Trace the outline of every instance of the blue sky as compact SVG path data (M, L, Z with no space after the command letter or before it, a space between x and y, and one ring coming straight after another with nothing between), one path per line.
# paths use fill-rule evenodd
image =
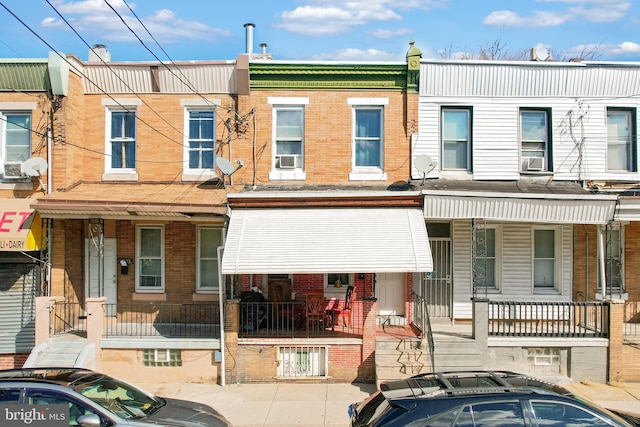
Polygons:
M594 59L610 61L640 61L640 1L636 0L252 0L236 1L198 0L28 0L0 0L0 57L44 58L51 49L40 37L56 50L87 59L88 45L106 44L114 61L185 60L232 60L245 51L246 35L243 23L255 23L253 52L260 52L259 43L266 43L275 60L403 60L412 38L425 58L476 56L482 49L498 44L504 53L515 55L535 47L559 60L580 56L584 52L596 53Z

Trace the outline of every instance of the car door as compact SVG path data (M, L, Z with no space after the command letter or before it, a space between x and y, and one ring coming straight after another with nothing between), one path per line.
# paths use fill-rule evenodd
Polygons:
M92 414L98 415L101 419L101 425L108 425L104 417L84 402L82 402L74 397L55 390L37 389L26 389L24 403L32 405L67 405L69 409L68 420L68 426L78 426L77 418L83 415Z

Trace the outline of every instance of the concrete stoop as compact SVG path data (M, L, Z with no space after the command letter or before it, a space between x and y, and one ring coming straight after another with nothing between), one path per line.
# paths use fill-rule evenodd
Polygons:
M86 339L75 335L61 335L49 339L47 343L38 345L33 348L23 367L76 367L94 369L96 364L95 355L95 345L88 343Z
M477 346L473 339L459 337L446 335L434 334L434 360L435 364L434 371L478 370L484 369L484 356Z
M375 361L376 369L376 381L378 385L383 381L407 378L420 373L429 372L431 368L429 358L428 351L423 347L422 342L419 338L407 337L380 337L376 339Z

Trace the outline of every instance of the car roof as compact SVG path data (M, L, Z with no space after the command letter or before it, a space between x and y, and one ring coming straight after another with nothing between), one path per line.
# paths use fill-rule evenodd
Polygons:
M47 367L45 368L27 368L0 370L0 383L9 381L13 382L20 381L38 382L45 383L53 383L63 385L68 385L79 379L88 377L92 375L109 378L108 376L88 369L79 368L57 367Z
M572 393L563 387L521 374L508 371L448 371L446 372L436 372L417 375L406 379L386 382L381 383L380 387L381 393L389 400L411 398L425 398L443 396L465 396L495 393L507 393L512 392L546 394L553 394L574 397Z

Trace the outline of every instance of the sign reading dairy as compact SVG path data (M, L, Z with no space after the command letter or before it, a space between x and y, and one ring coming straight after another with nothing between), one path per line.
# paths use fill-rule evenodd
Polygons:
M37 212L29 207L33 199L0 199L0 251L33 251L40 250L42 245L42 226L40 218Z

